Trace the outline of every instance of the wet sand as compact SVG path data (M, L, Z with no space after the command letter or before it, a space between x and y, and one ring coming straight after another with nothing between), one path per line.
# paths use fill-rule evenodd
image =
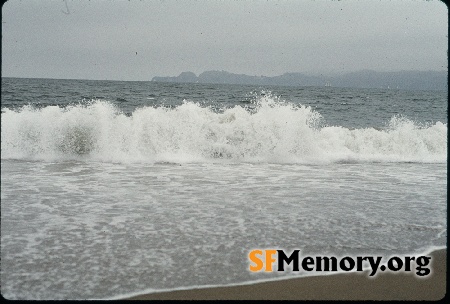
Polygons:
M220 287L186 290L146 294L129 298L133 300L440 300L446 295L446 250L439 250L432 253L431 267L432 273L425 277L417 277L413 271L407 273L395 272L381 272L374 277L369 277L367 272L338 274L290 279L239 286Z

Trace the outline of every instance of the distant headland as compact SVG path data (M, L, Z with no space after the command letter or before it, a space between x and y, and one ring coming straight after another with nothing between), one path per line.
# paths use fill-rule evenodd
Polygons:
M448 90L447 71L409 71L387 72L379 72L371 70L362 70L337 76L328 76L324 75L314 76L301 73L286 73L282 75L270 77L266 76L251 76L243 74L235 74L224 71L205 71L198 76L192 72L182 72L179 76L171 77L153 77L152 81L157 82L198 83L234 84L257 85L307 86L322 86L343 87L366 88L407 89L406 90Z

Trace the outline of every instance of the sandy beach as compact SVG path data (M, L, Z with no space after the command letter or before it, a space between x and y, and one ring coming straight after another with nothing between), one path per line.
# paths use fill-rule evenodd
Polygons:
M431 269L432 273L424 278L419 278L412 272L406 273L388 272L380 273L374 278L368 276L367 272L308 277L260 283L250 285L210 288L177 291L147 294L132 297L131 300L440 300L446 295L446 250L439 250L431 253L432 259Z

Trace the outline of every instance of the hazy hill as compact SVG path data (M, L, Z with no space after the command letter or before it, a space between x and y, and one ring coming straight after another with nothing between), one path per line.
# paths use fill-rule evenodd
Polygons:
M235 74L224 71L207 71L202 73L197 77L193 72L184 72L175 77L154 77L151 81L160 82L208 83L231 84L275 85L296 86L323 86L327 85L335 87L377 88L383 88L417 90L447 90L447 71L409 71L387 72L378 72L370 70L363 70L356 72L349 73L339 76L313 76L300 73L286 73L282 75L273 77L261 76L251 76L243 74Z

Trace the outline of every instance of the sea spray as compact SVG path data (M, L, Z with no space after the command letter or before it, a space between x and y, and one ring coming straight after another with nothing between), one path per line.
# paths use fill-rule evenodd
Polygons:
M128 116L108 101L94 100L87 104L71 105L66 107L50 106L38 109L31 106L26 106L16 110L2 109L1 128L1 150L3 159L33 159L56 160L70 159L129 162L187 162L210 161L298 163L361 162L428 162L445 163L447 151L447 124L438 122L423 127L406 118L394 116L384 130L371 128L351 129L339 126L323 126L323 120L320 114L309 107L291 104L269 95L260 97L251 109L237 105L219 112L192 102L186 101L181 105L172 108L162 107L140 107Z

